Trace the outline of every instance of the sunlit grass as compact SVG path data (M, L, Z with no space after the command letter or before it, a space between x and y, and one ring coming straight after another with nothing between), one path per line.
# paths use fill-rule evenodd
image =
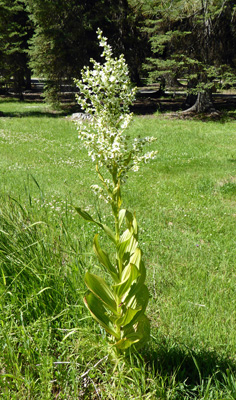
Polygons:
M76 126L63 115L52 113L45 104L9 102L0 102L2 114L0 118L0 194L1 198L0 217L0 393L2 399L75 399L80 398L129 399L236 399L235 371L236 351L236 284L235 266L236 244L235 234L236 212L236 136L234 122L211 122L172 120L157 114L151 117L136 116L129 130L130 136L154 136L158 139L151 147L159 152L155 161L141 167L140 172L131 174L124 188L123 199L126 207L135 210L140 229L140 241L147 268L147 282L151 295L148 312L152 327L152 338L149 347L142 352L143 359L131 358L130 363L113 372L113 366L105 359L107 352L104 336L84 308L82 299L85 289L83 278L85 269L99 269L92 253L92 239L96 229L82 221L75 212L73 206L80 206L99 218L105 219L104 205L99 203L88 188L96 179L94 168L77 138Z

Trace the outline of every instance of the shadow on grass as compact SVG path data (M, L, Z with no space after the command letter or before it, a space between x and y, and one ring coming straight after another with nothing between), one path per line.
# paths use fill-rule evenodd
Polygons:
M32 111L24 111L20 112L16 111L10 112L1 112L0 117L11 118L23 118L27 117L44 118L44 117L51 118L58 118L64 116L65 116L69 113L68 112L62 111L36 111L30 110Z
M191 119L204 122L213 122L224 123L236 119L235 102L232 106L231 102L219 103L215 105L219 113L215 114L203 114L183 115L181 111L183 111L183 104L185 97L173 97L173 95L167 95L162 98L153 98L147 97L141 98L137 98L134 104L129 108L136 116L147 116L151 117L158 113L169 119ZM82 112L77 103L63 103L62 101L60 108L56 110L43 111L37 110L9 111L3 112L0 110L0 117L15 117L19 118L28 117L47 117L56 118L70 115L76 112ZM1 103L8 103L10 108L10 103L15 104L22 104L22 106L29 105L29 108L38 107L34 104L45 104L43 100L26 101L20 102L19 99L0 97L0 108L1 110Z
M15 118L13 117L19 118L32 117L39 118L43 117L52 118L57 118L70 115L75 112L82 112L77 104L65 104L57 109L50 108L46 103L42 102L20 102L16 99L10 99L6 98L2 99L0 97L0 118ZM1 104L7 104L7 110L1 110Z
M217 374L217 379L220 381L224 379L224 375L229 373L236 374L236 363L228 357L228 358L221 356L214 351L208 351L204 349L200 349L196 351L177 343L170 343L164 338L161 339L158 339L158 342L153 340L150 347L142 355L146 363L152 367L156 373L165 376L175 376L176 382L185 383L190 387L194 387L196 385L200 385L204 380Z

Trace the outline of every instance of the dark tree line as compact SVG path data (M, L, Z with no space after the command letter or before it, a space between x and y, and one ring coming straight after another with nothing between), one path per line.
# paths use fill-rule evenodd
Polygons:
M26 88L30 88L30 77L32 73L45 81L46 98L54 102L60 100L59 95L62 84L71 83L73 77L79 77L81 68L88 63L91 57L99 59L96 35L96 31L99 26L108 38L116 54L124 53L134 82L139 83L142 76L146 76L150 83L160 81L160 90L164 91L166 84L172 83L180 85L185 80L188 94L187 103L196 111L213 109L211 94L215 86L235 84L236 48L236 6L234 0L149 0L0 0L0 79L2 83L13 80L15 91L21 94Z
M147 60L145 67L150 81L161 80L163 86L168 80L176 83L185 78L187 84L188 96L187 101L190 107L189 111L210 111L214 109L212 102L212 92L216 86L223 87L235 83L236 51L236 33L235 29L236 15L236 8L235 1L229 0L197 0L193 2L186 0L155 0L143 6L143 11L146 15L146 28L151 42L152 54Z
M71 0L67 1L57 0L25 0L28 7L29 14L35 26L35 31L30 42L30 65L36 74L45 78L47 83L46 88L48 95L55 99L60 89L60 85L65 79L69 81L74 77L78 77L81 69L85 64L88 64L91 57L97 58L99 53L97 45L96 31L99 26L109 38L117 54L123 52L127 59L133 76L138 75L136 70L140 61L134 62L134 52L131 51L132 43L135 45L135 20L131 14L127 0L119 0L115 2L111 0L89 0L85 1Z
M13 79L14 87L16 91L22 93L22 88L30 88L30 77L29 58L27 53L28 45L28 41L32 36L33 32L33 28L29 20L25 5L22 1L8 0L0 0L0 83L8 82L12 77Z
M73 77L79 77L81 69L84 65L88 64L91 57L98 58L99 52L96 33L97 27L101 28L113 47L115 54L124 53L129 65L133 81L138 81L142 64L144 60L143 41L142 37L136 28L138 17L134 12L127 0L82 0L0 0L0 79L4 82L8 82L12 77L15 90L20 93L30 85L30 72L45 81L45 90L47 99L53 102L58 101L61 85L66 83L70 84Z

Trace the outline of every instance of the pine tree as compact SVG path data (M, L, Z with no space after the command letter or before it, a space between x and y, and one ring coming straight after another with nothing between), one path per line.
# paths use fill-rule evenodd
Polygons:
M27 51L28 45L27 43L29 38L32 34L32 28L24 4L19 0L0 0L0 72L2 83L6 83L13 79L14 90L18 93L21 99L23 98L22 94L23 88L30 88L30 71L28 65L28 58Z
M115 53L117 55L123 52L132 71L134 77L138 75L137 67L139 54L136 46L136 52L131 50L134 48L135 26L134 19L131 13L127 0L119 0L115 2L111 0L85 0L81 1L75 0L24 0L27 5L30 15L35 27L35 33L30 43L30 48L31 66L37 75L43 77L46 81L46 99L56 102L60 100L60 88L63 83L71 83L73 78L80 77L80 72L83 66L88 65L91 57L95 58L99 57L99 51L96 41L96 31L99 26L103 31L105 36L109 37Z
M146 29L148 33L152 48L153 55L147 59L145 67L149 74L149 80L154 81L160 78L176 82L179 79L187 79L189 93L195 94L196 101L191 110L199 112L204 111L210 111L214 109L211 96L212 90L216 83L227 83L234 78L235 59L234 55L235 47L234 8L235 10L234 2L230 0L197 0L193 2L189 2L186 0L158 0L154 1L150 1L146 11L150 17L147 21L147 25ZM231 43L232 49L229 48L229 40Z

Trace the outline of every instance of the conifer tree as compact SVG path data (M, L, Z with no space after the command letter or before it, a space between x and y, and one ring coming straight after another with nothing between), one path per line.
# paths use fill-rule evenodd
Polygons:
M30 87L30 71L28 65L28 57L27 53L28 43L27 45L28 40L32 34L32 28L24 4L19 0L0 0L0 74L2 83L8 82L13 79L14 88L21 98L23 89Z
M136 54L140 54L135 46L135 27L134 18L131 14L127 0L119 0L115 2L111 0L85 0L81 1L75 0L24 0L27 4L30 15L35 27L35 33L30 43L30 48L31 66L37 75L43 77L46 81L46 98L55 102L60 100L60 88L62 83L71 83L73 78L80 77L80 71L84 65L88 65L91 57L95 58L99 57L99 51L96 41L96 31L99 26L111 40L115 54L124 53L128 64L134 77L138 75L137 66L138 63Z
M148 58L145 67L149 74L149 81L154 81L161 78L167 80L187 79L189 93L195 94L196 102L190 110L200 112L214 110L211 94L216 82L226 84L234 79L235 57L235 31L234 24L235 6L232 0L198 0L191 2L184 0L155 0L147 2L143 11L150 17L146 19L146 28L152 48L152 56Z

